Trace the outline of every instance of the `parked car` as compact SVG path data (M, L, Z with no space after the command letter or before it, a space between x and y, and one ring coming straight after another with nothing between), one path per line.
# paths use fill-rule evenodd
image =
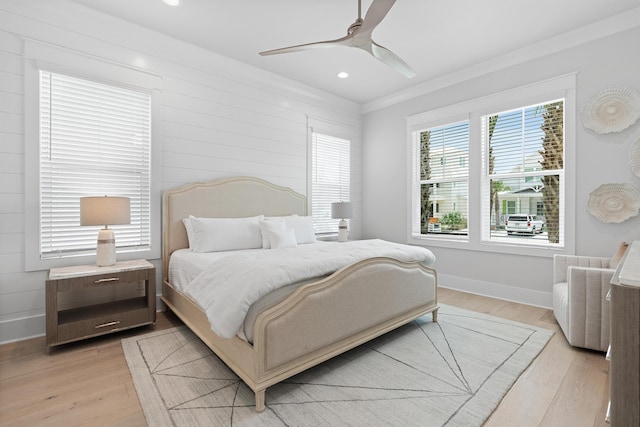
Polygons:
M508 215L505 222L505 227L507 234L520 233L529 233L534 234L543 232L544 222L535 215L519 214Z

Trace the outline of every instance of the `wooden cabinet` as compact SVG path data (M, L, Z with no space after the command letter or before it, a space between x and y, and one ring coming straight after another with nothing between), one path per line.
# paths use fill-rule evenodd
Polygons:
M609 421L613 427L640 426L640 241L636 241L630 245L612 280L611 297L611 335L610 358L610 400Z
M119 262L110 267L84 266L51 269L46 284L46 341L48 350L53 346L134 327L146 325L154 325L156 319L155 268L146 260ZM60 309L60 300L64 297L72 297L76 294L82 294L85 298L93 293L98 293L106 287L114 288L113 295L116 287L129 289L129 293L142 287L143 296L120 298L115 297L98 303L84 304L75 303L71 308Z

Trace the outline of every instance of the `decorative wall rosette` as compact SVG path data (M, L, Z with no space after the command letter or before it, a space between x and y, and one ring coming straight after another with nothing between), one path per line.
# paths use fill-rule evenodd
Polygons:
M593 215L602 222L607 223L620 223L640 213L640 193L634 186L625 183L621 184L615 183L601 185L590 193L587 205L588 212Z
M594 95L583 108L582 117L583 125L587 128L591 129L598 133L604 133L619 132L634 124L640 117L640 93L629 87L623 86L612 86L604 89Z

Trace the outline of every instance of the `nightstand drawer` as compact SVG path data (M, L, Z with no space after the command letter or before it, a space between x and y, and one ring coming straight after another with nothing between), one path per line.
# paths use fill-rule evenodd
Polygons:
M117 284L141 282L149 279L149 274L147 270L139 270L135 271L131 271L82 277L78 277L58 280L58 292L65 292L82 289L106 286Z
M112 303L61 311L59 315L59 322L57 330L57 341L61 343L72 341L90 336L99 335L130 327L153 323L150 319L150 311L145 298L130 299L124 303L120 302L116 304Z

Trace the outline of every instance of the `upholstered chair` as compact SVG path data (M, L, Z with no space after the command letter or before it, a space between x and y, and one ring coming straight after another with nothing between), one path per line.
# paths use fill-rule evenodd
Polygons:
M553 312L560 326L570 345L601 351L607 351L610 341L610 304L606 297L610 287L610 282L617 266L617 259L581 256L556 255L554 256L553 273Z

